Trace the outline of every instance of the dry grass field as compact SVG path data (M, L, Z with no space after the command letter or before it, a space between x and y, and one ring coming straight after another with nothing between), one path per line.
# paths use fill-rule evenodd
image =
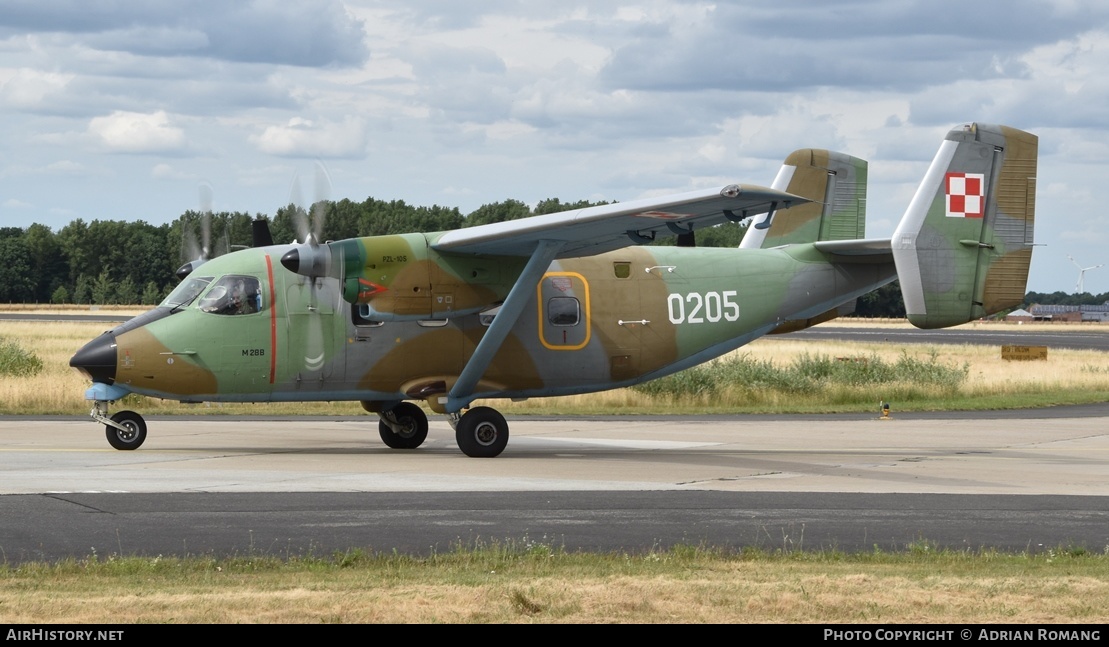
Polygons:
M924 543L903 553L760 553L728 554L688 547L645 554L567 554L545 545L485 547L422 559L393 555L370 556L356 552L310 561L241 558L228 560L140 558L0 568L0 623L36 624L53 623L288 624L416 623L423 624L747 624L996 624L1071 625L1076 629L1098 628L1109 618L1109 559L1104 555L1062 550L1033 555L931 551Z

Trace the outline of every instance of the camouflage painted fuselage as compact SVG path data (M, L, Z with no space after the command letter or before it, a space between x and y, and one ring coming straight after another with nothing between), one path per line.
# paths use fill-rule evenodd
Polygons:
M457 414L480 398L521 398L593 392L639 383L712 359L765 334L800 329L850 310L855 298L900 277L910 322L926 328L956 325L1019 303L1026 281L1032 246L1038 141L1035 135L1003 126L971 123L949 132L891 240L864 236L866 162L841 153L806 148L789 155L772 188L734 184L715 189L553 214L447 232L382 236L244 250L200 264L162 305L89 343L70 362L94 380L86 398L97 403L93 416L106 422L101 405L131 392L184 401L264 401L353 400L387 418L401 400L425 400L435 411ZM688 238L695 228L754 218L739 249L631 246L669 232ZM483 411L473 425L462 424L459 439L467 438L477 425L506 426Z
M288 271L277 262L287 247L244 250L208 262L195 272L216 282L225 275L254 277L261 286L261 309L256 312L231 316L202 311L197 301L172 313L166 305L149 314L150 321L114 330L117 368L114 383L131 391L161 398L197 401L358 400L374 404L424 398L437 410L437 397L450 389L488 328L491 315L482 312L504 298L522 263L516 258L444 259L427 246L437 235L409 235L392 242L389 253L371 252L371 258L403 258L396 268L374 267L374 313L390 313L401 320L371 321L369 306L346 302L340 278L311 279ZM645 381L709 360L784 325L801 325L894 279L893 264L834 264L808 244L776 249L698 249L667 247L637 247L552 263L475 389L474 398L516 398L592 392ZM346 242L376 248L381 237Z

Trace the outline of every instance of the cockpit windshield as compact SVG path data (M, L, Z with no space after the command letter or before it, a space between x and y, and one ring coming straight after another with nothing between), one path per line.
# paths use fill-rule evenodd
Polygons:
M176 309L186 307L194 301L197 297L209 284L214 277L209 276L207 277L188 277L177 286L166 298L160 305L163 307L170 307Z
M228 275L219 279L207 293L199 300L198 307L204 312L223 315L239 315L256 313L264 309L259 280L253 276L243 275Z

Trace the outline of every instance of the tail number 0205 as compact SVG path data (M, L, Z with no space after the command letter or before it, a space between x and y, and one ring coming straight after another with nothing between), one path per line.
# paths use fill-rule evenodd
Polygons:
M722 319L731 322L739 320L739 307L735 300L738 291L732 290L722 292L692 293L683 294L671 293L668 297L668 312L670 322L674 324L695 324L708 322L713 323L718 322Z

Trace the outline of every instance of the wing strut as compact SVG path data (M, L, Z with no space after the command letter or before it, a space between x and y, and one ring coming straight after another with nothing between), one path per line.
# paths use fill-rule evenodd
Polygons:
M476 347L474 352L446 397L445 410L449 413L456 413L470 404L474 398L473 390L516 322L534 291L536 285L564 245L564 241L540 240L528 262L513 286L490 326Z

